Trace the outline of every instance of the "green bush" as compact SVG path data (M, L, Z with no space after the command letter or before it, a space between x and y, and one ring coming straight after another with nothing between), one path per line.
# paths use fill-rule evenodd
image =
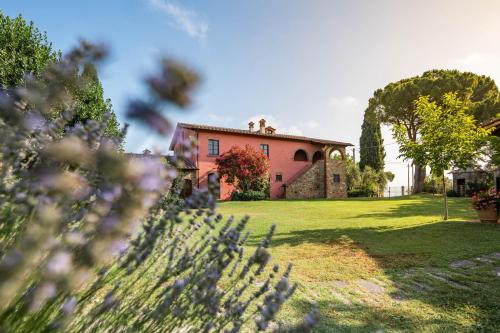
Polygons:
M471 182L468 182L466 188L466 195L470 197L476 193L483 191L487 191L489 190L491 186L490 182L480 181L475 181Z
M373 197L377 196L377 193L370 189L366 188L362 188L360 189L353 189L348 191L348 197Z
M448 190L447 193L447 197L458 197L460 196L459 193L455 192L457 191L452 190Z
M241 192L235 191L232 195L231 201L256 201L269 199L269 195L265 192L258 191L254 191L250 190L250 191Z

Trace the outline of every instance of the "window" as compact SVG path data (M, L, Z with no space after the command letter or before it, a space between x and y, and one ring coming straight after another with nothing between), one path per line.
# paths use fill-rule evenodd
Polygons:
M219 154L219 140L211 139L209 139L208 142L208 155L214 156L218 156Z
M307 153L304 150L300 149L296 151L294 155L294 161L308 161Z
M260 148L264 154L268 157L269 157L269 145L267 144L260 144Z
M333 174L333 182L336 183L340 183L340 175L338 174Z
M276 174L275 177L275 182L282 182L282 174Z

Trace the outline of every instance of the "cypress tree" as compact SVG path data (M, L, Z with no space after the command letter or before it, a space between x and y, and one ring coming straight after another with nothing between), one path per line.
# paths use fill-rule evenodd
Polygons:
M365 112L362 127L362 131L360 139L360 159L359 166L361 170L364 170L365 166L369 166L376 171L384 170L384 163L385 153L381 131L380 124L375 114L369 106Z

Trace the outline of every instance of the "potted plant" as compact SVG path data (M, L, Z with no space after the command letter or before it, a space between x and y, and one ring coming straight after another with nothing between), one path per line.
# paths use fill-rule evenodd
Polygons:
M481 222L491 222L498 223L498 211L500 199L500 193L493 189L494 190L488 191L481 191L472 195L472 201L474 209L478 211L479 219L480 217Z

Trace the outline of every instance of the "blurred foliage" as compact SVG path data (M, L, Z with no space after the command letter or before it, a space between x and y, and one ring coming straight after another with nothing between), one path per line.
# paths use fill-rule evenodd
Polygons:
M169 201L166 194L177 175L176 167L165 163L155 154L141 158L129 158L120 148L126 128L117 136L106 135L113 118L109 108L100 120L89 119L76 125L72 123L78 110L79 90L89 82L82 73L99 64L106 57L106 49L83 41L80 46L56 62L48 65L40 77L26 76L22 87L12 87L0 93L0 135L2 139L0 150L0 331L9 332L136 332L230 332L262 330L304 332L313 327L317 316L313 312L296 326L272 325L281 306L294 292L297 287L289 282L290 267L283 270L276 265L270 267L271 257L268 250L274 226L253 253L245 254L243 249L249 233L245 232L248 217L238 221L216 214L214 183L206 190L196 192L181 206ZM168 134L171 126L160 110L165 106L187 107L191 93L198 83L198 76L180 63L166 60L161 63L161 71L147 80L151 94L146 99L132 101L127 110L129 118L139 121L161 134ZM182 142L185 153L191 153L193 142Z

